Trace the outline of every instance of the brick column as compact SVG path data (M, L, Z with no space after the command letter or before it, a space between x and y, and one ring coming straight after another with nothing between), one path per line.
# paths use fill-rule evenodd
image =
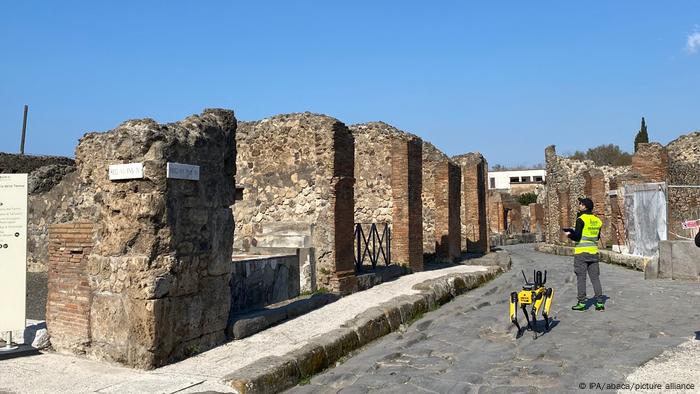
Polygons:
M461 218L462 226L462 240L461 245L462 249L469 252L484 253L488 252L488 231L486 202L487 180L487 175L485 161L482 160L476 163L465 164L464 162L461 167L462 187L462 214Z
M335 269L334 274L330 281L331 286L333 290L344 294L348 294L357 291L357 280L355 274L353 245L354 235L354 179L350 177L345 177L335 180L335 194L330 201L334 215L334 228L330 232L334 238Z
M436 258L437 261L453 261L459 257L460 253L461 236L460 215L460 180L461 176L459 167L449 161L445 161L436 166L435 185L435 203L436 207L435 218Z
M637 145L637 150L632 158L632 171L637 173L650 182L667 182L669 175L669 158L667 149L658 143L641 143Z
M412 139L408 141L401 139L396 139L392 146L391 159L392 163L391 184L393 204L392 209L392 228L391 251L392 263L400 264L408 267L414 272L423 270L423 226L421 193L422 187L422 141L418 139Z
M60 349L66 349L76 353L84 353L91 339L90 328L90 311L92 299L91 290L88 282L87 263L87 257L93 248L93 223L69 223L67 224L54 224L49 226L49 235L48 296L46 308L46 319L53 346Z
M544 210L542 205L537 203L529 203L530 213L530 233L541 234L544 230Z

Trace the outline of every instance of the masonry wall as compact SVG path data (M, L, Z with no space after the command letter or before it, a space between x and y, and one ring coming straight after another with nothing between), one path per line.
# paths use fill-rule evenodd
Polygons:
M669 164L668 185L685 187L668 188L669 239L678 239L677 235L688 237L689 233L682 229L681 223L686 220L700 219L700 181L700 132L696 131L682 136L673 141L666 146L669 157Z
M255 248L266 224L284 222L305 224L313 228L311 244L315 250L317 276L321 285L328 287L342 287L338 279L342 277L350 288L354 277L353 253L354 193L354 140L350 131L342 122L328 116L308 113L281 115L255 122L241 122L237 132L237 144L238 150L236 183L244 188L242 199L233 206L234 215L237 219L234 243L236 249L246 251ZM390 213L390 206L384 206L378 209L386 216Z
M603 223L601 238L606 242L612 239L610 225L612 213L608 197L609 187L609 181L616 176L630 172L631 167L627 166L614 167L602 166L597 166L591 161L579 161L557 156L554 145L545 148L547 179L543 200L545 220L545 243L569 244L569 240L561 231L561 227L574 227L579 197L592 197L596 206L594 210L601 216ZM587 192L593 194L587 196Z
M350 126L356 141L355 156L355 223L389 223L392 229L391 246L391 257L392 263L408 266L415 272L423 269L422 210L421 196L422 184L422 141L417 137L380 121Z
M487 200L488 180L488 165L484 157L479 153L469 153L451 158L460 166L462 179L461 192L461 249L466 252L479 253L487 253L489 249Z
M435 255L437 241L435 236L436 230L435 223L436 219L435 214L436 208L435 191L437 186L436 181L436 166L449 160L448 156L443 153L432 144L424 141L423 145L422 156L423 167L422 170L422 190L421 195L423 219L423 252L429 258Z
M0 152L0 173L26 173L28 174L42 167L53 165L62 166L74 166L74 160L68 157L35 155L23 155Z
M161 125L149 119L127 121L107 133L89 133L82 138L76 150L76 161L82 201L94 205L94 216L82 219L94 224L93 246L88 255L80 257L85 267L77 266L76 276L86 275L90 288L89 341L79 350L92 357L113 361L140 368L152 368L191 355L194 349L204 350L223 342L230 307L231 241L233 237L233 219L230 208L234 198L235 142L236 119L230 110L205 110L202 114L171 124ZM144 163L144 179L110 181L108 177L109 164ZM166 162L200 165L200 180L194 181L166 178ZM48 314L47 326L52 337L61 336L67 320L59 314ZM58 340L54 347L59 351L77 351L74 347L63 347ZM55 298L57 286L50 288L49 299Z
M459 166L449 161L445 161L435 166L435 194L434 198L435 204L435 255L436 261L442 261L451 262L456 260L460 256L461 242L460 207L461 199L461 172Z
M51 342L55 348L68 350L74 353L85 353L91 342L91 331L90 318L92 295L87 268L87 257L91 252L93 245L93 224L88 222L65 224L54 224L49 226L48 261L48 296L46 308L46 316L48 329L51 333Z

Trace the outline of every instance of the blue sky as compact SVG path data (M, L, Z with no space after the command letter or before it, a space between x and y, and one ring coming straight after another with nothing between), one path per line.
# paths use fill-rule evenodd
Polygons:
M681 134L700 129L700 4L696 1L635 1L445 1L423 2L401 1L253 1L120 1L2 2L0 15L0 151L16 152L19 148L23 104L30 105L26 153L72 156L79 137L89 131L107 131L127 119L150 117L163 123L178 120L208 107L232 108L240 120L254 120L281 113L308 111L332 115L348 124L380 120L417 134L451 155L480 150L492 164L516 165L543 162L545 145L556 144L560 154L613 142L629 152L642 115L648 120L650 139L666 144Z

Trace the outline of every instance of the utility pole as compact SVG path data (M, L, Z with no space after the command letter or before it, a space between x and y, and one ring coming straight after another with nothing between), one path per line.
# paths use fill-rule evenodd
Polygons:
M28 111L28 105L24 105L23 125L22 128L21 144L20 149L20 155L24 155L25 140L26 134L27 115Z

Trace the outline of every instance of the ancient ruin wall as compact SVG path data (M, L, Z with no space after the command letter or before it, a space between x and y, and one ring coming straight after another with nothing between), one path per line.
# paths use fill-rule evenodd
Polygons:
M414 271L422 271L422 207L420 199L420 192L422 188L422 140L381 121L349 126L355 138L355 223L388 223L392 227L391 250L392 263L408 266Z
M488 163L479 152L456 156L452 158L461 168L462 185L461 190L461 249L468 252L479 253L486 253L489 249L487 200L488 180Z
M545 241L549 243L568 244L568 239L562 236L561 227L570 227L574 225L578 206L578 198L586 196L586 191L596 199L605 201L602 208L598 201L595 211L602 216L604 225L601 235L602 240L611 240L611 223L612 212L609 201L606 197L609 191L609 181L613 178L631 171L631 167L627 166L614 167L602 166L596 166L591 160L579 161L557 156L553 145L546 148L545 154L547 177L544 200L545 220Z
M304 223L313 228L312 244L315 249L317 275L322 285L331 286L333 277L348 276L354 272L352 247L354 214L353 202L354 142L352 134L342 122L328 116L309 113L281 115L255 122L241 122L237 132L237 185L244 187L242 200L236 202L233 208L236 224L234 247L245 251L257 246L256 237L261 235L265 224L283 222Z
M449 160L448 156L446 155L429 142L423 142L422 161L423 161L422 176L422 183L423 187L421 195L422 201L423 223L423 246L424 254L432 256L435 252L436 243L435 230L435 213L436 207L435 203L436 177L436 166Z
M42 167L54 165L57 166L67 166L71 167L75 164L73 159L67 157L55 156L18 155L18 154L4 153L0 152L0 173L25 173L29 174Z
M205 110L202 115L189 117L177 123L161 125L149 119L126 121L111 132L86 134L76 149L78 175L85 204L96 206L95 215L87 220L95 225L94 244L86 260L87 281L90 287L89 308L89 338L81 348L61 349L59 340L57 350L82 351L95 358L110 360L141 368L156 367L211 347L225 340L225 330L230 307L231 240L233 236L233 218L230 208L234 199L235 143L236 120L230 110ZM116 181L109 180L109 165L122 163L143 163L145 178ZM166 178L166 162L200 165L199 181ZM61 319L46 321L52 337L61 337ZM62 295L50 292L49 299Z
M696 186L693 187L668 188L669 239L677 239L676 234L687 237L688 235L681 227L682 221L700 218L700 170L700 132L696 131L682 136L673 141L666 146L669 157L669 167L668 184L676 186Z

